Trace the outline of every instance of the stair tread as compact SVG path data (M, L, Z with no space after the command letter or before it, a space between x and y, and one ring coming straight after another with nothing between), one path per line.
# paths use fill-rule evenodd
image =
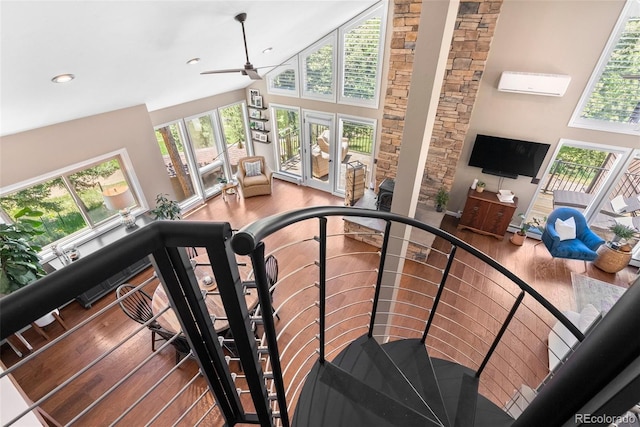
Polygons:
M347 372L329 362L322 364L316 362L306 382L313 381L313 387L304 389L303 393L310 393L305 398L301 395L291 425L310 427L323 426L348 426L373 425L382 427L403 426L438 426L423 415L395 400L355 378Z
M454 427L461 427L474 426L475 424L476 408L477 404L479 380L474 376L465 373L462 377L461 386L459 392L458 402L457 407Z
M383 349L401 370L431 408L444 425L451 425L450 419L447 413L441 394L439 385L434 373L432 365L425 346L419 339L408 339L404 340L393 341L382 345Z
M458 404L464 375L474 376L474 371L468 368L446 360L435 358L430 358L438 381L447 412L451 419L455 420L458 410ZM475 421L474 425L477 427L507 427L512 425L514 419L484 396L477 394L475 413Z
M347 349L341 353L341 357L335 359L333 363L368 385L384 393L390 397L422 414L431 419L439 420L439 416L433 412L403 372L399 369L375 340L364 335L351 343ZM439 402L442 406L441 399Z

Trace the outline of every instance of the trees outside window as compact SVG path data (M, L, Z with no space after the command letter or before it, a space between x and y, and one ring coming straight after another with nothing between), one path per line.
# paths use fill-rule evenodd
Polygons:
M127 175L120 156L115 156L88 166L74 167L56 177L46 179L0 195L0 214L4 222L12 223L19 212L26 208L42 212L40 218L44 233L35 237L35 244L45 246L84 230L95 228L108 220L118 218L118 212L107 209L104 203L103 194L108 189L120 187L129 187L137 200L135 193L129 184L130 180ZM136 200L134 207L139 205Z
M640 134L640 72L640 0L628 0L610 40L602 55L599 65L596 69L571 121L572 126L623 133Z

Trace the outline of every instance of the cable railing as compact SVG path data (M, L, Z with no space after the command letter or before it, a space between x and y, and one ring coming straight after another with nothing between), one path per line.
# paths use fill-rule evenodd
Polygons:
M135 279L137 288L151 291L161 285L181 326L151 348L149 326L166 312L156 310L154 317L138 325L125 316L114 297L103 299L78 319L66 319L74 327L25 358L3 354L7 367L0 379L11 376L26 394L22 415L45 412L63 425L92 424L148 425L155 424L223 425L252 424L288 426L309 371L319 361L331 361L355 339L368 334L381 343L409 338L421 338L430 356L458 363L477 372L480 393L516 418L524 408L520 401L539 406L533 415L550 412L540 402L557 393L558 381L572 366L563 365L574 349L567 343L567 354L558 354L559 367L549 370L547 338L558 321L578 342L584 339L583 333L531 287L487 255L440 229L395 214L345 207L315 207L262 219L233 235L229 224L189 221L160 221L135 231L112 246L106 247L0 300L1 339L5 339L45 313L64 304L139 259L150 255L154 267ZM184 247L205 248L229 324L229 334L219 335L205 303L209 292L202 292ZM368 233L342 233L343 221L353 217L382 218L385 230ZM269 282L265 266L266 255L276 255L281 269L275 284ZM252 272L246 277L240 277L239 256L250 255ZM258 291L255 311L246 305L247 284ZM31 377L36 373L46 379L36 382ZM186 348L175 345L186 339ZM2 418L3 426L14 422ZM367 244L354 238L366 237Z
M287 260L285 274L275 285L275 308L285 321L276 324L277 342L281 352L269 355L281 361L288 410L292 413L309 370L317 360L330 360L358 336L369 333L381 342L424 336L426 346L430 354L474 369L480 379L480 392L504 409L524 387L537 391L549 376L546 340L555 322L561 322L581 341L584 335L547 301L520 279L493 260L458 239L438 229L390 214L385 232L373 232L369 237L376 237L382 247L368 252L357 247L336 251L348 236L326 233L327 218L342 221L342 215L386 217L378 211L352 211L347 208L311 208L258 221L237 233L232 244L239 254L251 253L251 246L279 232L287 233L290 226L304 222L304 229L316 229L316 238L305 240L305 249L291 242L268 252ZM393 221L408 224L415 230L435 235L447 242L448 250L432 246L419 248L428 255L427 261L416 261L388 250L389 240L419 247L424 239L405 240L389 234ZM386 259L396 259L406 264L404 269L385 269ZM317 255L311 260L301 258L301 253ZM376 323L376 317L386 319L383 325ZM316 242L316 248L309 248L309 242ZM317 225L309 222L318 217Z

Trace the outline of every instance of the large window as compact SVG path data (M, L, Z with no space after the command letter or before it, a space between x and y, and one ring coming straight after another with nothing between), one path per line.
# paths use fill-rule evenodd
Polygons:
M335 101L335 59L336 55L335 50L335 32L314 45L310 48L300 54L302 65L303 97L314 98L330 101Z
M297 83L298 77L297 69L298 65L297 57L288 60L287 63L280 66L269 72L267 76L268 88L269 93L295 97L299 96L298 85Z
M26 207L43 212L41 219L44 225L44 233L35 240L38 245L45 246L78 233L96 228L110 220L118 218L118 212L107 208L104 202L104 196L129 190L134 197L130 208L139 207L135 189L131 186L132 181L125 167L124 154L113 154L102 159L93 161L87 164L72 166L64 170L12 189L1 189L0 194L0 214L4 222L12 222L16 212Z
M268 89L269 93L289 96L323 100L333 102L377 108L379 96L379 84L381 79L384 27L386 20L386 3L380 2L303 51L295 58L267 73ZM300 63L299 73L296 64Z
M572 126L623 133L640 134L640 0L628 0L615 29L596 69L572 119Z
M373 10L359 20L341 29L340 34L340 42L342 49L341 86L340 100L345 103L353 103L377 106L378 84L381 69L380 65L382 20L381 7Z

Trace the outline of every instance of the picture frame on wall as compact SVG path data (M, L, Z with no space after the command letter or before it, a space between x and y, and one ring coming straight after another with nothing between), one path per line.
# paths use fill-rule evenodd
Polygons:
M262 122L254 122L255 124L255 129L257 130L264 131L265 129L264 123Z
M253 99L254 106L258 108L263 108L263 100L262 96L255 96Z
M251 105L255 105L255 97L259 96L260 94L258 90L256 89L250 89L250 99Z
M253 134L253 139L260 142L268 142L268 135L265 133L257 131L254 131Z
M250 118L257 119L261 119L261 111L259 110L251 109L250 112Z

